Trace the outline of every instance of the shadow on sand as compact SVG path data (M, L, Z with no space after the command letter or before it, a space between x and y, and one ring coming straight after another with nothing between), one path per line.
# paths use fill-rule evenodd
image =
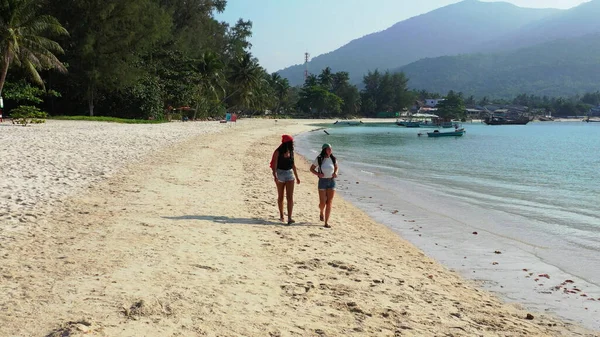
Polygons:
M215 222L225 224L235 224L258 225L283 226L289 227L296 226L320 226L318 225L306 222L297 222L288 226L286 222L274 221L258 218L241 218L222 216L194 215L184 215L182 216L174 216L176 217L163 216L162 218L166 219L175 220L203 220Z

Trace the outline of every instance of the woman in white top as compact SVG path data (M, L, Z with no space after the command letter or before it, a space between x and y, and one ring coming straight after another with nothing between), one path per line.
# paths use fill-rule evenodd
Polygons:
M330 224L328 222L331 213L332 203L335 193L335 188L336 184L335 179L337 176L338 168L335 156L332 153L332 149L330 144L323 144L321 153L312 164L310 170L311 172L319 177L318 187L320 203L319 202L320 216L320 220L324 222L324 227L331 228Z

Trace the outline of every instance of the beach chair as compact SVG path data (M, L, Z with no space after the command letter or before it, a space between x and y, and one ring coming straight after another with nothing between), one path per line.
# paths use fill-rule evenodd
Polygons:
M225 119L221 120L220 123L225 123L229 124L231 122L236 122L237 120L237 114L233 113L226 113Z

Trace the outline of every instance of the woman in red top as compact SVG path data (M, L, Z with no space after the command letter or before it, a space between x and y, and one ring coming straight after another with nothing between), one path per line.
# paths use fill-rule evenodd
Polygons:
M280 220L284 222L283 203L284 190L286 195L287 205L287 210L288 218L287 224L290 225L295 222L292 218L293 206L294 202L293 199L294 183L300 184L300 180L298 176L294 160L294 155L293 138L289 135L283 135L281 145L274 151L271 162L271 166L278 193L278 207L280 215Z

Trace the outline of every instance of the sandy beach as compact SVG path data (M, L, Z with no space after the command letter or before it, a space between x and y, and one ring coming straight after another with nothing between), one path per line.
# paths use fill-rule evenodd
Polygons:
M286 120L240 120L234 124L199 122L141 125L56 121L25 128L0 125L0 140L4 146L0 170L0 336L458 336L596 336L600 334L549 315L505 303L426 256L421 251L338 196L334 202L330 229L323 228L318 218L316 178L308 172L308 160L297 158L301 184L296 186L294 216L296 224L287 227L277 220L276 192L268 164L273 150L279 145L281 134L297 134L315 129L308 121Z

